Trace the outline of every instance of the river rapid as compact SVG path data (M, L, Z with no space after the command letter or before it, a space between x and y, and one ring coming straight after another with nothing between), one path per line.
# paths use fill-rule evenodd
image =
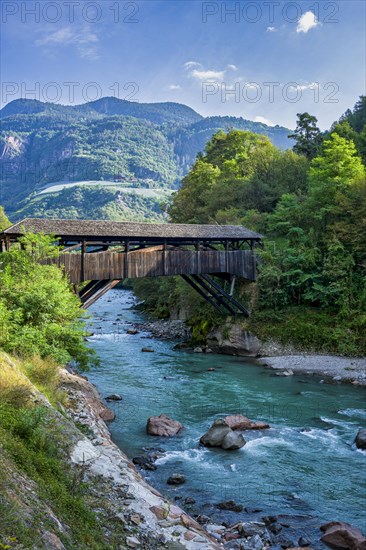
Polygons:
M315 530L324 522L334 520L348 521L365 532L366 483L365 478L366 453L355 449L353 441L358 429L366 424L365 388L342 384L323 384L317 376L297 375L279 378L272 370L244 358L212 354L198 354L174 349L176 342L158 340L147 333L127 334L132 325L145 321L145 317L134 308L134 295L129 290L112 290L91 307L90 331L94 334L88 340L100 357L101 366L89 373L89 378L97 387L102 397L115 393L121 394L123 400L110 405L116 414L116 420L109 425L113 439L130 458L143 454L146 448L161 447L165 453L156 462L157 470L144 473L149 482L167 496L183 505L188 496L187 511L193 514L206 514L216 522L250 520L267 515L290 515L304 526L308 525L304 532L314 540ZM237 452L203 448L199 444L199 438L215 420L229 414L243 414L254 420L266 420L271 426L269 430L243 432L247 444ZM146 434L147 417L166 413L186 427L174 438L156 438ZM215 504L231 499L246 509L241 513L219 511ZM176 487L167 485L166 481L172 473L183 473L187 479L186 484ZM141 353L143 347L153 347L154 353Z

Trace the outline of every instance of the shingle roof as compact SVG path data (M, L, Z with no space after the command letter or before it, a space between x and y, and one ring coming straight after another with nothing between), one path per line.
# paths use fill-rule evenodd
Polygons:
M181 239L224 240L228 239L239 240L249 239L260 240L263 236L242 226L218 225L178 224L148 223L122 222L94 220L72 220L27 218L4 230L5 235L16 237L26 232L52 234L62 238L80 237L93 239L97 237L104 238L109 237L113 238L164 239L170 240Z

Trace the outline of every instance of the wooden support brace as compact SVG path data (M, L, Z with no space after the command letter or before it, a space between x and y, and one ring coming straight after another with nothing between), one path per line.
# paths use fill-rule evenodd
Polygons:
M231 305L235 307L242 313L249 317L249 312L240 302L235 299L228 293L217 283L210 277L207 275L201 275L201 276L205 281L219 292Z
M105 281L101 281L105 284L102 285L97 289L95 291L90 297L86 299L86 301L82 303L82 309L86 309L92 305L107 292L119 283L120 283L120 280L107 280Z
M184 280L199 294L209 303L222 315L222 311L219 306L209 295L205 294L203 290L188 276L186 275L181 275Z
M230 314L235 315L235 310L227 303L226 303L221 294L221 296L217 293L207 284L205 282L202 278L202 276L194 275L193 274L193 278L197 284L198 284L207 292L212 295L219 305L222 305Z

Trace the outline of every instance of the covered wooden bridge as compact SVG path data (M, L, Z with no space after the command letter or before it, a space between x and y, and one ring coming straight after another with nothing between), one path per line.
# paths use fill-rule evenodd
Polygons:
M221 312L233 314L239 313L248 315L247 309L232 296L235 278L239 277L254 282L256 277L254 248L261 243L261 235L241 226L136 223L107 221L32 219L28 218L6 229L0 236L1 250L7 250L26 232L54 235L62 250L56 259L48 259L46 263L54 263L64 268L75 288L81 283L88 282L79 292L83 307L87 308L106 292L125 278L135 278L179 275L213 306ZM231 291L227 292L220 283L220 279L231 281Z

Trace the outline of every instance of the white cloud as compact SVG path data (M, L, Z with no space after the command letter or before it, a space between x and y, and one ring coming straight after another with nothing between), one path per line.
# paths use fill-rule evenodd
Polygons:
M310 89L311 90L316 88L319 84L315 82L310 82L312 83L298 85L293 87L296 88L298 90L302 91Z
M94 60L99 58L97 46L99 39L97 35L89 30L87 27L79 28L72 28L71 26L67 26L46 35L42 38L36 41L36 46L50 46L54 45L61 46L59 45L74 46L77 50L79 57L86 59Z
M320 25L320 22L312 11L308 11L301 15L301 16L298 21L297 27L296 29L297 33L304 32L302 33L306 33L312 28L314 28Z
M194 67L199 67L203 66L199 63L195 61L187 61L189 62L185 62L184 65L185 69L190 69Z
M237 66L233 64L229 64L227 67L232 70L237 71L238 69L238 67Z
M256 116L255 119L256 122L259 122L267 125L268 126L275 126L275 124L273 122L266 118L262 116Z
M225 71L205 70L198 70L196 69L191 72L190 76L191 76L196 79L203 81L212 81L223 80L225 75Z
M170 90L180 90L181 88L181 86L177 84L171 84L167 86L167 89Z
M272 26L268 26L266 30L266 32L276 32L277 30L276 28Z

